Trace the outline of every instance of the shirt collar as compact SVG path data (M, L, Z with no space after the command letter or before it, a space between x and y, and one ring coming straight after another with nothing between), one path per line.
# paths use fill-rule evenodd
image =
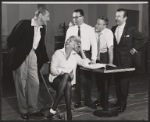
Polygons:
M123 29L126 23L124 23L120 26L118 26L118 27Z
M85 24L86 23L82 23L80 26L81 29ZM74 25L77 27L78 29L78 25Z
M65 47L60 50L65 56ZM73 55L78 54L73 50L71 53L71 55Z
M106 30L106 28L105 28L98 34L104 34Z
M31 20L31 26L38 27L37 23L33 17ZM43 28L43 26L38 26L41 28Z

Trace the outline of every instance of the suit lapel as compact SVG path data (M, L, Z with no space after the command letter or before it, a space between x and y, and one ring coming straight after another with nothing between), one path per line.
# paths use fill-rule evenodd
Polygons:
M117 45L117 41L115 33L116 31L117 26L115 26L113 31L114 35L114 41Z

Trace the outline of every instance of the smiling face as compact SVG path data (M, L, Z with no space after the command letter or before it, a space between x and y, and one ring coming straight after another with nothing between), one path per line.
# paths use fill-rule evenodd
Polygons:
M78 26L82 24L83 22L84 17L82 16L81 16L80 12L73 12L73 15L72 16L74 24L78 25Z
M100 19L97 19L97 22L95 26L95 31L97 32L101 32L105 27L106 29L106 24L104 20Z
M69 39L66 40L65 47L74 48L75 43L74 40L69 38Z
M76 36L72 36L68 38L65 43L65 48L69 48L73 50L78 53L79 53L81 48L80 49L81 45L80 37Z
M117 11L116 14L115 20L118 26L119 25L120 26L126 22L127 17L124 17L124 11Z

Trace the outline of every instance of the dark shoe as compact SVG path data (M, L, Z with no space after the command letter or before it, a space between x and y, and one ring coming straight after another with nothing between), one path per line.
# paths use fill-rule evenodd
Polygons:
M81 102L77 103L75 103L74 108L78 108L81 107Z
M54 115L55 114L49 113L47 117L47 119L52 119L52 118Z
M121 114L122 111L123 113L126 108L126 105L122 105L124 106L120 106L118 110Z
M29 118L28 114L21 114L21 118L26 120L30 119Z
M96 105L94 106L101 106L101 103L99 99L96 100L92 103Z
M29 114L29 117L35 119L40 119L44 118L44 114L40 112L35 112L37 113L33 113Z
M113 103L112 102L111 107L119 107L121 106L117 103Z
M84 105L92 109L97 109L96 105L92 103L93 104L86 104Z

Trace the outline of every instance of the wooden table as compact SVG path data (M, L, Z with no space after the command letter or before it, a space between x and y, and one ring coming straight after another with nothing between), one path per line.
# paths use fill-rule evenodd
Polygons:
M117 116L118 114L118 110L115 108L113 108L109 109L108 100L109 91L108 82L109 82L108 79L106 79L104 85L104 95L105 93L104 98L104 105L103 110L97 110L93 112L93 114L100 117L105 116L109 117L112 116ZM106 68L92 69L81 67L79 68L82 70L87 70L93 72L102 73L107 76L109 77L110 74L121 72L126 72L133 71L136 69L134 68L114 68L110 67Z

